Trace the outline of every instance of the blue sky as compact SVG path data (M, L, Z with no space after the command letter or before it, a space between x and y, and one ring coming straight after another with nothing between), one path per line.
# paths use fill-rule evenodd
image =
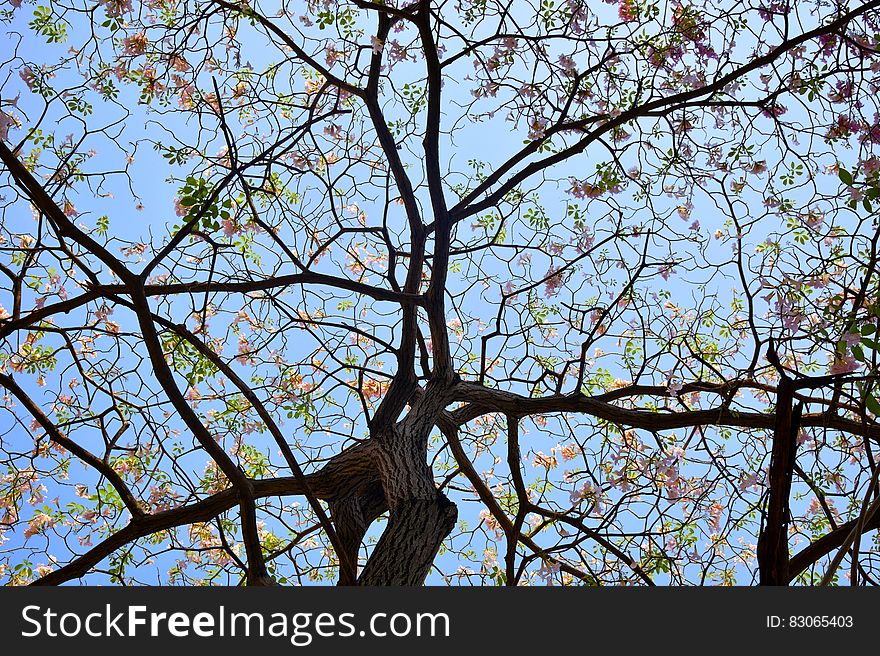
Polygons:
M528 198L508 220L510 240L531 240L538 246L529 260L522 260L525 248L510 254L501 249L481 257L479 264L461 258L462 269L449 281L451 294L465 293L457 313L450 310L451 330L459 323L472 338L452 336L457 355L463 363L468 353L479 352L480 330L491 330L502 288L510 281L517 286L543 277L563 260L553 258L554 243L569 260L584 231L565 218L543 233L534 227L539 206L549 218L568 216L570 208L577 206L586 218L589 235L597 244L617 228L641 229L617 255L610 243L604 260L597 254L569 277L559 294L552 295L544 284L533 291L534 307L546 306L549 312L543 325L532 328L537 340L529 348L540 355L577 357L583 335L562 328L567 304L600 309L610 306L651 226L664 227L651 244L650 276L638 289L638 307L657 339L640 357L648 358L685 325L733 348L732 341L718 334L719 317L730 311L738 281L733 258L736 230L724 216L730 208L716 207L712 196L696 191L682 194L672 180L657 180L639 196L633 183L622 193L581 201L565 193L572 179L588 179L610 157L599 144L553 172L559 180L542 184L532 204ZM116 105L96 104L89 125L113 124L127 111L123 131L115 143L98 135L89 136L82 149L94 148L96 167L109 170L125 166L127 154L134 157L129 173L133 188L121 174L108 179L105 188L113 197L71 196L80 214L76 219L91 228L103 214L110 217L110 233L124 239L159 245L176 222L174 200L179 184L167 178L182 175L187 167L170 167L146 140L194 131L196 124L172 112L150 110L137 103L137 93L124 88ZM813 209L832 208L839 186L835 176L821 171L839 159L851 162L857 152L820 144L822 156L811 155L813 143L793 144L782 169L745 176L748 186L733 198L734 209L763 212L770 183L781 191L783 170L800 155L808 156L818 175L803 171L785 193L794 204L809 202ZM441 147L441 160L467 179L473 168L468 162L479 159L487 172L521 146L528 129L523 120L513 125L500 116L467 125ZM28 125L39 113L42 105L18 82L16 70L23 61L50 61L66 50L67 44L49 46L25 28L34 6L24 5L10 26L25 35L16 60L3 68L10 81L3 85L3 100L22 92L18 106ZM567 442L567 435L593 445L592 426L578 418L547 418L549 428L525 419L523 453L529 480L538 482L546 470L533 464L537 453L552 454ZM602 391L615 379L631 380L633 376L622 363L621 352L628 342L636 342L643 325L635 323L633 337L624 333L633 314L620 307L621 317L588 348L595 378L593 391ZM450 544L461 550L473 549L474 569L480 570L484 549L494 547L494 532L470 533L479 521L479 505L464 502L474 497L465 491L451 490L469 530L455 531ZM760 217L741 217L749 226L739 247L749 257L766 261L766 240L787 230L780 217L770 213ZM623 171L655 168L667 145L662 138L635 135L621 157ZM458 103L471 102L474 82L469 79L465 61L445 82L444 121L452 122ZM508 483L502 436L485 438L496 443L493 451L474 457L478 471L487 472L488 484ZM520 355L525 347L515 332L528 313L524 305L516 305L504 318L514 337L490 341L490 355L503 344L508 356ZM673 385L688 375L668 352L653 364L655 372L639 382ZM244 36L242 55L258 71L277 57L255 33ZM756 137L756 150L741 159L742 164L779 161L781 155L773 142ZM706 124L693 137L697 143L726 142L732 132ZM78 136L83 128L78 121L63 120L54 125L51 115L42 129L63 138L68 132ZM411 172L422 170L419 141L412 139L400 151ZM363 307L364 326L380 320L385 307L357 305L339 315L354 318ZM309 435L310 452L327 456L336 437L321 432ZM371 220L384 212L384 198L376 194L372 203L365 192L356 202ZM395 73L398 85L421 76L421 62L401 63ZM31 440L8 414L3 416L8 441L27 443ZM713 466L697 454L681 472L694 477L704 476ZM484 228L466 221L456 234L461 241L485 239ZM829 214L825 225L835 222L852 232L861 230L850 213ZM611 437L609 442L595 445L586 469L610 456ZM299 341L286 345L290 359L304 358L313 346ZM577 483L566 483L550 494L564 506L569 492L583 483L579 473ZM338 421L332 426L349 431L356 438L366 434L362 419L352 420L349 427ZM759 318L779 301L779 296L762 300L753 286ZM351 419L358 409L343 395L329 396ZM403 216L399 206L390 204L389 225L402 231ZM462 563L447 555L438 560L438 568L447 575ZM809 187L798 187L810 177L829 198L815 201ZM728 364L743 367L751 353L730 351ZM259 140L258 125L239 124L249 143ZM181 321L191 309L183 301L167 308ZM27 542L37 563L44 548L38 535ZM290 418L283 427L293 435L302 435L303 422ZM308 241L294 227L285 236L297 248ZM209 156L223 147L220 136L203 142ZM267 436L254 435L250 437L259 450L272 451ZM656 456L664 451L648 434L639 437ZM324 202L313 189L303 191L303 204ZM63 504L72 499L69 488L48 494ZM731 461L747 470L760 462L761 449L756 447L754 462ZM614 5L595 9L605 21L615 16ZM807 117L791 102L789 119L794 122ZM15 548L23 538L17 529L3 547ZM343 265L328 258L319 265L337 273ZM728 191L738 182L741 170L721 182ZM765 329L781 330L779 317L766 318ZM523 394L548 392L505 382ZM192 472L204 466L200 455L189 456ZM113 316L125 329L133 325L122 311ZM796 257L793 250L781 249L778 263ZM755 125L767 129L771 120L756 113ZM27 226L31 218L19 210L13 220ZM47 393L28 378L26 382L37 397ZM827 367L827 354L816 354L816 367ZM681 445L689 437L680 433L666 447ZM219 327L232 322L228 315L211 319ZM765 277L771 289L777 281L770 266ZM718 179L705 181L718 199ZM261 250L269 263L273 255L271 244ZM753 502L757 497L753 488L741 491ZM563 462L552 471L555 479L568 464ZM710 430L708 440L726 441ZM7 218L7 231L20 230ZM348 347L347 355L356 355L359 349ZM454 185L460 178L451 175L447 181ZM418 194L427 208L424 188ZM503 373L513 377L518 373L510 368ZM678 317L669 304L682 308ZM389 119L400 108L389 107ZM386 372L392 358L383 357ZM622 267L608 264L618 257ZM214 406L201 402L202 412ZM676 320L691 317L677 328ZM462 368L473 375L473 364ZM747 396L742 405L755 405ZM487 98L479 107L491 108ZM536 358L527 365L534 372ZM311 312L304 297L302 307ZM438 573L430 581L442 581ZM648 143L653 149L636 146Z

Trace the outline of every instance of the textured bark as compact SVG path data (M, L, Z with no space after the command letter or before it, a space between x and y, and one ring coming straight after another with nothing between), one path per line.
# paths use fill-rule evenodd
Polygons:
M790 562L788 534L790 515L790 496L797 446L797 436L803 404L799 404L792 410L794 385L788 377L781 377L777 397L776 420L773 437L769 477L769 488L763 526L757 542L757 556L760 585L786 586L790 582L789 569Z
M391 513L388 524L359 580L359 585L410 586L421 585L429 573L434 560L444 539L454 528L457 517L457 507L438 491L432 499L409 499L398 503Z
M377 442L375 457L385 497L390 511L388 524L357 582L362 585L421 585L428 574L442 542L454 527L457 516L457 507L436 490L431 470L426 461L426 439L409 431L394 429L383 434Z
M457 517L457 507L436 489L432 470L427 461L428 436L451 399L457 379L435 379L430 382L423 394L417 394L407 417L392 428L374 427L373 435L374 447L373 456L390 513L388 524L358 580L359 585L421 585L428 574L443 541L454 528Z
M381 484L376 481L371 483L364 489L358 490L346 496L330 501L331 516L345 552L349 563L357 564L360 547L367 530L374 520L387 510L387 506ZM352 576L341 567L338 584L342 586L353 585L357 583L357 572Z

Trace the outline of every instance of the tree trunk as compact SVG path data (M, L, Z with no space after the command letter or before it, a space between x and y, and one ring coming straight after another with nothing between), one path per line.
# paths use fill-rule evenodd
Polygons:
M457 518L457 506L436 489L431 468L427 462L427 447L428 437L437 417L447 404L452 386L433 381L412 406L407 418L390 428L376 427L373 434L375 449L373 455L390 513L388 524L358 580L359 585L382 585L413 586L423 584L443 541L454 528Z
M778 386L776 416L769 472L769 491L762 530L757 543L757 556L760 585L785 586L789 585L789 550L788 531L790 516L790 497L797 447L797 437L803 406L802 402L792 409L794 384L788 377L781 377Z
M356 568L358 561L358 556L363 539L370 524L379 516L388 509L381 484L376 481L341 498L334 499L329 502L333 522L343 547L346 551L347 560ZM344 568L340 567L339 586L356 585L357 571L352 578Z
M391 512L388 524L359 580L359 585L417 586L422 584L429 573L434 560L444 539L454 528L457 517L457 507L438 491L433 499L408 499L399 503Z

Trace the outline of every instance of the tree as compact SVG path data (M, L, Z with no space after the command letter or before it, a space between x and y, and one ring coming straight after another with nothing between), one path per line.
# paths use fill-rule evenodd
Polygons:
M155 0L13 0L0 14L13 38L0 93L2 196L0 384L3 388L1 574L10 583L102 582L415 584L466 581L479 584L873 584L878 576L877 400L878 224L872 201L880 197L879 2L685 2L459 2Z

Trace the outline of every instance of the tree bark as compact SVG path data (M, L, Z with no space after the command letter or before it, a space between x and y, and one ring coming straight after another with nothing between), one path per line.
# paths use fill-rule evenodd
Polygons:
M408 499L399 503L391 513L388 524L359 580L359 585L404 586L415 586L422 585L430 570L443 541L454 528L457 518L457 506L437 491L433 499Z
M794 384L790 378L784 376L780 379L777 397L776 420L772 442L771 462L769 472L769 490L763 526L757 544L757 556L760 585L787 586L790 580L789 571L790 557L789 552L788 531L790 516L790 496L797 446L797 438L803 402L792 409Z
M333 522L349 563L352 563L355 569L353 577L341 566L338 585L343 586L355 585L357 581L357 574L356 570L360 548L367 530L372 522L388 509L381 484L376 480L365 487L341 498L331 500L329 504Z
M423 584L443 541L454 528L457 518L457 506L437 490L431 468L427 461L428 438L442 412L451 400L457 380L434 379L428 385L424 394L418 395L405 419L390 428L374 426L372 439L375 443L374 458L390 513L388 524L358 580L359 585L380 585L413 586Z

